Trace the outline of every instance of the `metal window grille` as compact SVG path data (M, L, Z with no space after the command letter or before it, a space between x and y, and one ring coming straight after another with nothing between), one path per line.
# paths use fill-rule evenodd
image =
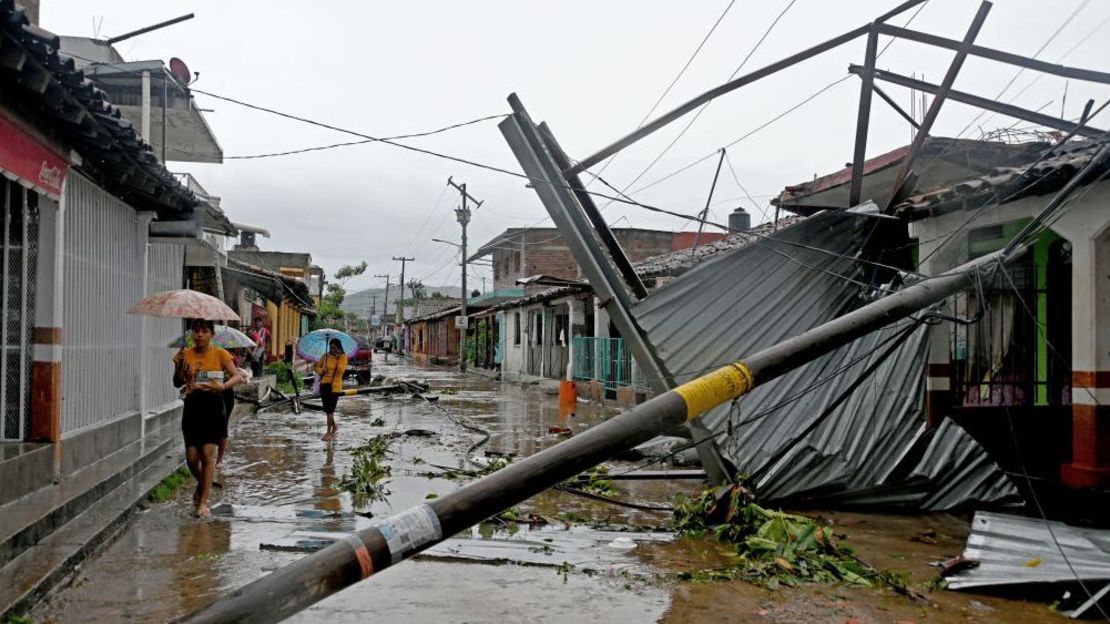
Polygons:
M37 252L38 220L37 195L8 180L0 178L0 221L0 269L4 278L0 288L0 378L3 382L0 386L0 439L18 441L26 439L30 418L30 383L34 318L34 288Z
M589 337L574 337L575 360L574 379L582 381L595 380L600 381L608 391L631 384L632 360L630 352L625 348L623 338Z
M137 346L143 337L141 319L127 313L129 307L143 296L142 253L145 237L139 235L135 210L74 171L67 180L65 222L63 381L62 430L63 436L111 421L138 409L139 360Z

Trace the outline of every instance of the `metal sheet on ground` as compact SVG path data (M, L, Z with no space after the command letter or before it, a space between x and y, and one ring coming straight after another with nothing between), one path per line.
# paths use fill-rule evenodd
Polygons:
M975 561L980 564L947 577L948 587L954 589L1051 582L1074 582L1076 578L1086 581L1110 581L1110 530L1081 528L1059 522L990 512L976 512L963 556L965 560Z

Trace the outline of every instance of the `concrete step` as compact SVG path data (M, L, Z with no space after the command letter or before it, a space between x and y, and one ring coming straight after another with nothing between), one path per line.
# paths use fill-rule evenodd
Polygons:
M0 567L20 556L26 549L40 542L98 500L168 453L172 449L178 458L182 457L180 432L175 427L163 427L71 475L59 483L46 486L0 506Z
M19 443L5 442L0 444L0 483L0 505L4 505L36 490L50 485L54 478L54 445L38 443Z
M162 480L182 465L184 456L180 436L172 436L143 458L149 458L140 469L136 461L128 477L83 506L67 522L56 527L47 535L26 546L19 555L0 568L0 621L5 621L8 616L26 614L43 596L68 578L77 566L110 541L125 524L141 503Z

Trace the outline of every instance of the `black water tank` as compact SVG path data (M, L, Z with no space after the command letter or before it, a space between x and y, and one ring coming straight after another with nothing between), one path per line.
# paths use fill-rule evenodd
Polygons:
M734 231L743 231L751 228L751 219L750 214L746 212L742 207L737 207L729 216L729 228Z

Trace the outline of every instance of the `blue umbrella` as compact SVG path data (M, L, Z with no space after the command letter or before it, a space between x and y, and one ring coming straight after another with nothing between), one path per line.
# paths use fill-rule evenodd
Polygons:
M297 352L302 358L314 361L321 359L328 351L328 344L333 339L339 340L344 353L349 357L355 354L357 350L357 341L346 333L332 329L319 329L302 336L297 342Z

